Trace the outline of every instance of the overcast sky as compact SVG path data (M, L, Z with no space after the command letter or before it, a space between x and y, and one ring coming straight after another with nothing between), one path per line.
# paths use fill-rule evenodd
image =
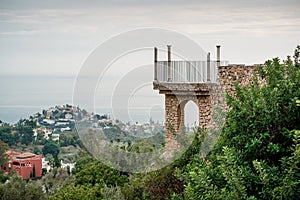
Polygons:
M207 51L211 51L214 57L215 44L222 44L222 59L228 60L232 63L240 63L251 64L262 63L267 59L277 56L283 59L288 55L292 54L297 44L300 44L300 0L287 0L281 1L275 0L253 1L232 0L228 1L214 0L205 1L199 0L105 0L97 1L69 0L0 0L0 75L16 74L21 75L76 75L88 55L102 42L114 35L132 29L146 27L156 27L174 30L187 35L198 43Z

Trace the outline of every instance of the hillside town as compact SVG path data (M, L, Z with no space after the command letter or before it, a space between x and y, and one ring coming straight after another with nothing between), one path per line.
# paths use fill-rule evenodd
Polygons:
M66 104L67 105L51 107L47 110L43 110L42 113L37 113L32 116L30 116L29 120L35 122L38 128L33 129L35 138L41 133L46 140L51 139L54 141L59 141L60 135L62 133L75 131L75 123L86 122L92 123L91 129L98 129L108 131L114 127L118 127L120 131L122 131L130 135L138 137L151 136L159 132L164 131L164 126L162 122L155 122L150 118L149 123L138 123L140 122L131 123L129 122L125 123L117 119L112 119L107 115L101 115L87 112L85 109L80 109L79 107L73 106Z
M164 127L162 123L156 122L150 119L148 124L147 122L142 124L137 122L132 124L129 122L125 123L116 119L112 119L107 115L101 115L87 112L87 111L78 107L66 104L61 106L55 106L29 117L28 119L22 119L16 124L10 125L1 121L0 124L1 127L8 127L15 128L19 126L24 126L31 125L28 131L33 132L31 140L44 151L46 144L54 144L62 149L62 150L76 147L76 148L80 147L80 140L76 133L76 123L87 122L92 125L88 129L101 130L106 136L107 141L115 139L122 140L120 137L124 136L130 139L142 137L150 137L158 133L164 131ZM75 167L75 162L69 162L74 159L68 158L68 155L75 156L72 154L67 154L67 156L61 157L56 156L57 161L55 161L55 155L38 155L42 152L35 146L35 152L25 151L20 152L10 149L6 152L9 161L5 166L1 166L0 170L8 173L12 169L24 179L39 178L44 174L52 170L54 166L59 166L61 168L66 168L71 172ZM51 153L51 148L49 152Z

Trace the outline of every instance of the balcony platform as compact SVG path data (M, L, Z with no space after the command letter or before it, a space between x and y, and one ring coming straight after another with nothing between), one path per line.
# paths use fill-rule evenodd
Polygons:
M202 83L198 83L178 82L164 82L154 81L153 84L153 89L155 90L159 90L159 93L162 94L166 94L185 95L209 96L210 95L210 91L212 87L216 86L217 83L208 83L210 82Z

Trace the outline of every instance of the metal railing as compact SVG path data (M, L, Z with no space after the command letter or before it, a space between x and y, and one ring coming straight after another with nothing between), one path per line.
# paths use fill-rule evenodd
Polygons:
M218 66L224 66L228 65L228 61L161 61L157 61L155 72L156 81L161 82L189 82L194 83L213 82L217 82ZM170 62L170 66L169 63Z

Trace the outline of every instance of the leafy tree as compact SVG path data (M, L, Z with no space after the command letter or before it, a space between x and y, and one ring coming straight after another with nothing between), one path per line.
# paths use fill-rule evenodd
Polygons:
M78 143L78 137L77 133L60 133L59 142L60 146L63 147L71 145L75 147L76 147L76 146Z
M77 172L78 170L78 172L82 170L86 164L87 165L89 163L91 163L95 161L96 161L93 157L89 156L85 156L80 158L76 161L75 168Z
M6 125L2 127L0 127L0 140L1 140L10 146L14 145L17 141L17 139L13 133L12 135L12 131L11 126L7 125Z
M60 189L65 187L73 182L74 182L74 178L69 175L66 170L67 169L57 168L53 168L51 171L44 175L40 181L44 188L46 194L48 195L52 195Z
M8 149L8 145L4 143L4 142L0 140L0 166L2 166L6 164L7 164L8 160L7 155L5 153Z
M227 115L227 122L228 126L225 126L223 138L227 146L238 148L245 160L251 161L251 160L264 158L270 164L278 164L281 157L291 154L287 149L292 145L293 135L292 129L298 129L300 124L300 113L296 106L296 101L300 96L300 75L299 70L289 62L280 65L278 57L271 61L267 61L265 66L260 68L260 75L266 82L266 86L261 87L256 80L254 84L242 88L236 85L236 98L228 95L228 103L232 109Z
M105 165L91 157L84 157L79 159L76 163L76 171L75 180L68 184L61 184L60 188L49 198L52 199L123 199L123 196L121 192L121 188L118 186L123 186L128 180L127 176L121 172L120 172Z
M42 153L41 152L40 149L36 146L34 146L33 153L38 155Z
M53 166L56 167L60 167L60 160L58 159L58 155L60 151L59 147L52 141L48 141L50 142L47 142L44 146L42 150L43 154L44 155L51 154L53 157Z
M33 199L40 200L46 199L46 197L42 189L42 187L38 186L35 182L31 182L27 183L20 178L19 176L15 175L10 178L9 182L8 182L4 184L0 184L0 195L1 199L6 200L12 200L10 199L19 200L29 200Z
M48 142L47 142L44 146L42 150L43 154L44 155L51 154L54 158L57 157L60 151L59 147L54 143L55 142L50 141Z
M285 62L280 64L278 57L269 61L259 68L259 72L253 84L243 87L236 85L235 96L227 96L227 103L231 108L226 117L226 121L222 134L214 148L204 159L198 155L206 132L199 130L193 143L184 155L169 166L154 172L139 174L126 174L110 168L90 157L81 158L76 163L76 173L74 183L67 185L63 185L49 198L54 199L103 199L107 198L130 199L170 199L176 200L183 199L297 199L300 195L300 131L295 131L300 129L300 107L296 107L296 101L300 99L300 70L298 66L300 47L296 48L293 62L290 58ZM134 149L137 145L133 143L125 147L131 151L140 151L141 149ZM143 145L149 143L138 142Z
M32 128L33 129L37 127L36 122L32 120L25 120L24 124L23 122L24 126L28 126Z
M190 136L194 136L193 142L182 156L170 165L156 171L150 172L149 173L133 174L130 177L130 182L123 187L122 191L126 199L168 199L173 194L182 194L184 187L183 182L178 178L177 173L177 169L182 169L193 159L194 155L198 154L205 135L205 132L199 128L196 133Z
M103 197L104 200L125 200L125 198L123 194L122 193L121 188L117 186L115 187L109 187L105 185L104 184L104 188L101 189L101 190Z
M101 190L103 187L104 183L99 184L99 183L93 186L89 185L76 185L73 183L71 183L71 184L59 190L53 195L48 198L51 200L78 200L103 199L103 194L102 196Z
M7 144L0 140L0 167L2 170L4 166L8 163L8 159L6 154L5 153L8 149L8 148ZM7 176L3 175L3 173L0 169L0 183L4 183L8 178Z
M33 138L33 128L31 126L23 125L18 125L17 130L20 136L20 141L22 144L29 145L31 142L32 144Z
M300 121L300 109L296 107L296 101L300 96L300 69L289 58L285 63L280 64L279 59L275 58L259 68L259 75L255 80L253 84L243 87L236 85L236 91L234 97L227 95L227 104L232 108L227 114L226 123L221 136L215 148L206 159L201 159L197 156L187 166L184 170L180 170L179 177L184 181L186 186L183 195L179 194L173 194L173 199L289 199L297 199L300 195L300 156L299 145L300 141L299 132L294 129L299 129ZM259 80L265 81L265 85L259 84ZM298 59L299 55L294 56Z
M184 156L171 165L157 171L143 174L131 174L129 175L110 168L91 157L83 157L76 161L75 167L77 171L75 177L74 185L67 189L63 186L50 198L66 198L66 195L70 195L73 198L77 198L73 196L78 196L84 199L86 196L81 196L80 190L85 187L96 188L101 192L97 196L93 196L93 190L87 190L85 195L93 198L114 199L167 199L172 192L181 193L183 190L182 182L177 178L175 172L176 168L181 168L187 164L195 153L199 151L200 145L203 138L201 134L205 134L201 132L200 136L196 134L194 142L186 152Z
M99 161L93 161L85 164L82 168L77 170L76 177L76 184L81 185L88 185L86 184L94 185L102 182L106 184L108 186L123 186L128 180L127 176L123 173L107 166Z
M3 174L5 173L2 171L0 171L0 184L3 183L5 183L9 178L9 176Z

